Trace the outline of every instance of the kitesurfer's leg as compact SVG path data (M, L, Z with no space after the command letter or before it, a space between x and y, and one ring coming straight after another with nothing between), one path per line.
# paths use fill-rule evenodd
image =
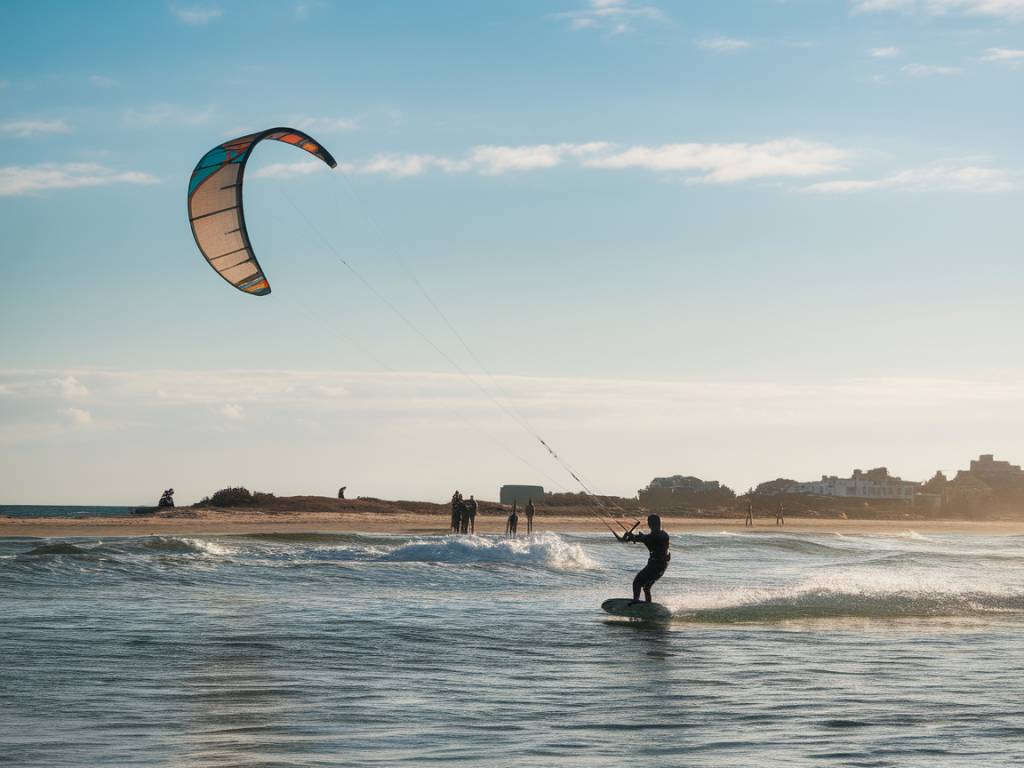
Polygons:
M636 576L633 583L633 602L639 602L640 591L643 591L646 602L652 602L651 589L654 583L662 577L667 567L667 563L649 562Z

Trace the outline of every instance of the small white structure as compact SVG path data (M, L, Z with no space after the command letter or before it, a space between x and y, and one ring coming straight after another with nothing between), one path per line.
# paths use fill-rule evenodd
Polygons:
M921 484L913 481L906 481L889 475L885 466L864 472L856 468L850 478L842 478L835 476L822 476L821 480L795 484L789 492L798 494L871 499L896 499L912 501L915 493L919 492Z

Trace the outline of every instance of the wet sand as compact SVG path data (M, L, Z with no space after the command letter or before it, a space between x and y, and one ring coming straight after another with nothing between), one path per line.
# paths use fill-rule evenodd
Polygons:
M202 511L179 513L175 516L93 517L81 519L0 517L0 537L73 537L242 535L252 533L301 533L324 532L420 534L448 534L448 519L446 515L420 513L308 512ZM773 517L757 518L753 528L745 527L742 518L691 518L666 516L665 527L671 533L710 533L724 531L739 533L827 533L899 535L911 531L922 534L961 533L996 536L1024 534L1024 521L886 520L854 520L788 517L785 526L776 526ZM538 513L535 523L535 532L550 531L558 533L608 532L595 517ZM505 517L484 514L476 519L477 533L504 533ZM519 535L526 533L526 519L520 515Z

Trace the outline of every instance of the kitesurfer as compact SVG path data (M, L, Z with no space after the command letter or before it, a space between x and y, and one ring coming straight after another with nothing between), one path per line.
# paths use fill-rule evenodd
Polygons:
M652 602L651 587L656 581L662 577L671 560L670 545L670 537L662 528L660 515L652 514L647 517L647 521L650 533L635 533L631 530L620 536L616 533L616 538L625 543L637 542L645 544L649 551L649 559L646 565L636 576L633 581L633 603L640 603L640 594L642 589L646 602Z
M784 506L780 503L777 510L776 517L776 525L785 525L784 512Z
M746 507L746 515L744 523L746 527L752 527L754 523L753 522L753 518L752 503L748 500Z
M533 520L535 513L535 508L531 497L529 498L525 510L527 525L527 535L532 534L533 530Z
M465 507L464 520L468 520L469 532L475 534L475 519L478 509L478 504L472 494L467 502L465 502Z

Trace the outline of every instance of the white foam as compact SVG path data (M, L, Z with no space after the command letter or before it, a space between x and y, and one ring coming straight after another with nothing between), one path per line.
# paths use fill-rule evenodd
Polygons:
M454 564L495 563L530 565L566 571L595 569L599 566L580 545L565 542L558 534L545 532L515 539L472 535L419 538L397 547L383 556L383 560L406 562L428 562Z
M692 593L684 597L666 601L674 612L684 614L747 614L754 616L760 611L781 616L814 614L831 615L883 615L998 610L1010 607L1024 608L1024 590L987 579L966 580L930 570L905 569L885 572L858 570L812 576L795 584L776 587L743 587Z

